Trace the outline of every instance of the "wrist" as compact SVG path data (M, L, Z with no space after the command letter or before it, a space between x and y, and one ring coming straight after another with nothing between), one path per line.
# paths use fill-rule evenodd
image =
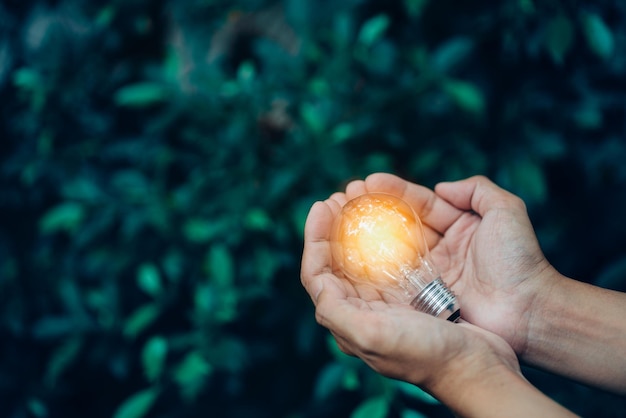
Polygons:
M426 390L453 411L455 415L460 417L485 416L486 408L492 408L495 399L501 396L503 392L510 390L511 384L522 378L515 372L507 367L504 363L492 362L480 356L470 356L458 362L455 367L449 368L440 374L438 378L428 384Z
M465 405L472 402L468 397L472 397L472 392L488 380L491 384L500 380L502 376L508 376L520 372L517 368L504 362L500 356L492 350L488 344L484 344L480 338L466 342L463 350L446 362L444 366L439 368L434 375L422 383L422 387L450 408L455 410L455 405Z
M546 266L532 279L528 285L530 288L527 293L529 297L528 309L525 313L526 318L524 322L524 326L522 334L523 338L521 343L514 347L517 355L524 360L531 356L534 349L534 344L538 340L537 335L543 333L546 326L546 319L553 314L555 296L562 293L562 289L567 279L563 276L551 265L546 261Z
M486 418L507 416L512 417L544 416L561 417L571 417L573 414L540 392L523 377L518 369L498 359L496 355L491 356L482 354L470 356L458 361L456 365L443 373L436 379L430 382L425 388L451 410L458 417L477 417Z

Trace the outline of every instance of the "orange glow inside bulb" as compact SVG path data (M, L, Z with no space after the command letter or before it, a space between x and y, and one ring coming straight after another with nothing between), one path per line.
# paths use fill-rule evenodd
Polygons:
M402 200L392 195L379 193L370 193L358 197L348 202L334 221L331 238L331 246L334 262L346 276L354 281L366 282L384 287L402 280L407 271L415 269L419 264L422 256L427 251L420 221L410 206Z

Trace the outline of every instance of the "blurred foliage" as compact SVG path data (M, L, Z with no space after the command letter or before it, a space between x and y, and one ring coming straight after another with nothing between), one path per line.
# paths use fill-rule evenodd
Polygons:
M0 3L0 156L0 336L0 415L8 417L278 417L448 417L450 412L418 388L381 377L340 352L314 320L312 306L298 282L303 223L311 203L374 171L389 171L426 185L483 173L525 199L548 257L565 275L626 291L625 222L620 222L626 209L625 127L626 3L616 0L585 2L561 0L450 1L408 0L399 1L135 0L130 1L8 0ZM626 401L529 368L528 377L554 399L584 416L625 416Z

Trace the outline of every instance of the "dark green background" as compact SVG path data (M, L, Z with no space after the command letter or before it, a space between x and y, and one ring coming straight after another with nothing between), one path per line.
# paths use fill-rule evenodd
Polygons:
M625 222L626 204L626 2L615 0L589 2L551 0L453 1L449 0L357 1L174 0L40 1L4 0L0 5L0 417L349 417L450 417L449 412L416 388L383 378L339 352L327 332L315 324L312 305L298 282L303 222L311 203L374 171L389 171L427 186L482 173L525 199L547 258L564 274L609 288L626 290ZM626 417L626 400L528 368L525 375L549 395L580 415Z

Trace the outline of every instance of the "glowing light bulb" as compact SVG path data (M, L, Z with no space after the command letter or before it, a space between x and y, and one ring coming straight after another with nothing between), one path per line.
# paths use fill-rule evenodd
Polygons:
M346 203L334 221L331 233L331 249L334 263L348 279L355 283L366 284L378 290L385 301L407 303L420 311L455 322L460 316L460 309L455 296L446 286L431 260L421 223L414 211L406 202L392 195L381 193L368 193L360 196Z

